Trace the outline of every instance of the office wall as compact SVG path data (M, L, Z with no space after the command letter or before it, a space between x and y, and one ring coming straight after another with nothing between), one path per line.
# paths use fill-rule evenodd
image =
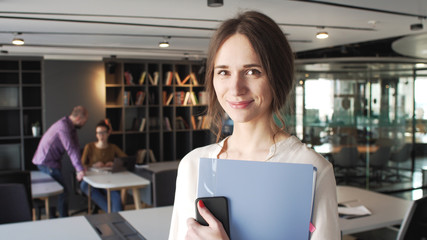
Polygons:
M89 113L89 119L85 126L78 131L79 142L82 149L86 143L96 140L95 133L95 127L98 121L105 118L105 74L103 62L79 61L44 61L43 101L45 105L43 117L46 129L63 116L69 115L72 109L76 105L82 105L86 107ZM87 201L83 196L76 194L75 189L79 187L72 174L74 168L71 163L67 154L64 154L62 161L62 171L69 194L69 201L70 213L79 212L87 206ZM50 203L55 206L57 201Z
M103 62L79 61L49 61L44 61L44 100L45 130L63 116L69 115L73 107L77 105L82 105L86 107L89 113L89 117L88 121L84 127L78 131L80 145L83 147L87 143L96 140L95 135L95 127L98 121L105 118L105 74Z

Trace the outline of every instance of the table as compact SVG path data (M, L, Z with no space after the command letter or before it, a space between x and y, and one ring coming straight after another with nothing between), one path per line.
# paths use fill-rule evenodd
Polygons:
M46 213L46 217L49 218L50 214L49 197L61 194L64 190L62 186L55 180L49 175L40 171L31 171L31 181L32 197L33 199L37 198L43 200L44 200L45 204Z
M350 203L353 205L363 205L369 209L372 213L372 215L358 218L348 219L339 218L340 229L342 230L342 234L345 235L381 228L394 225L401 223L412 201L402 199L371 191L354 187L344 186L337 186L337 195L338 203Z
M363 204L372 212L371 216L349 219L339 219L340 228L344 235L376 229L401 223L410 205L411 201L405 200L366 190L353 187L343 186L337 186L338 202L357 202ZM101 239L88 221L82 216L64 218L47 220L43 221L6 224L0 225L0 236L4 236L9 239ZM168 238L173 206L136 210L122 211L118 213L133 227L147 239L165 240Z
M32 239L30 240L59 239L63 240L88 239L101 239L89 223L84 216L73 216L75 217L58 218L39 221L30 221L18 223L6 224L0 224L0 236L4 239L25 240Z
M118 213L140 233L147 239L166 240L168 239L169 231L171 220L173 206L165 206L167 207L162 207L143 209L140 210L122 211Z
M138 190L141 188L147 187L150 183L150 181L133 173L126 171L115 173L107 173L93 172L89 171L84 177L84 181L88 182L88 205L89 213L90 215L91 203L91 199L90 188L92 187L99 188L107 190L107 198L108 212L111 212L111 191L115 190L128 189L132 189L134 201L136 209L140 209L140 196Z
M333 145L329 143L325 143L325 144L313 146L314 150L320 154L325 155L338 153L345 145ZM379 146L377 145L369 145L363 144L365 145L357 145L358 152L361 154L365 154L369 152L370 154L374 153L378 150Z

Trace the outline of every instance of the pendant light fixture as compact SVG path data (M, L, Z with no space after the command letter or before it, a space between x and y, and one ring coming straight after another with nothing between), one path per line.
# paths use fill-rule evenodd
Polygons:
M318 29L322 30L320 31L316 34L316 38L319 39L325 39L329 37L328 33L325 31L324 32L324 27L318 27Z
M12 44L17 45L19 46L24 45L24 39L19 37L17 37L21 35L21 33L16 33L15 36L12 41Z
M168 39L172 38L169 36L168 37L164 37L164 40L160 42L159 43L159 47L162 48L168 48L170 45Z

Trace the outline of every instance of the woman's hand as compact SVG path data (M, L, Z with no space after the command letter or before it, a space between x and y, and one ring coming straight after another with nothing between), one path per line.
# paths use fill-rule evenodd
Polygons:
M187 222L188 229L186 237L187 240L197 239L201 239L206 240L213 239L217 240L220 239L224 239L228 240L229 238L227 235L221 222L215 218L209 210L204 205L203 201L199 200L197 206L200 214L205 220L208 224L208 226L204 226L199 224L195 219L191 218L188 219Z
M111 161L110 161L106 163L105 166L106 167L112 167L113 166L113 162Z
M91 166L98 168L104 167L104 163L100 161L99 161L95 163Z

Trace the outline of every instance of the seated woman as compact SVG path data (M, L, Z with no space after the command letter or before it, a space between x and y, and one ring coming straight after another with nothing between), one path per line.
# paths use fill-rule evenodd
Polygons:
M112 167L114 158L117 157L123 157L128 156L116 145L108 142L108 137L109 137L111 128L107 121L102 120L97 124L96 129L96 135L97 141L86 144L83 152L81 161L83 165L87 168L92 167ZM107 199L106 194L107 194L105 189L99 189L91 187L91 198L100 208L106 212L108 211ZM111 191L111 212L117 212L122 210L122 205L121 200L120 191ZM82 180L80 187L85 194L88 194L88 183Z

